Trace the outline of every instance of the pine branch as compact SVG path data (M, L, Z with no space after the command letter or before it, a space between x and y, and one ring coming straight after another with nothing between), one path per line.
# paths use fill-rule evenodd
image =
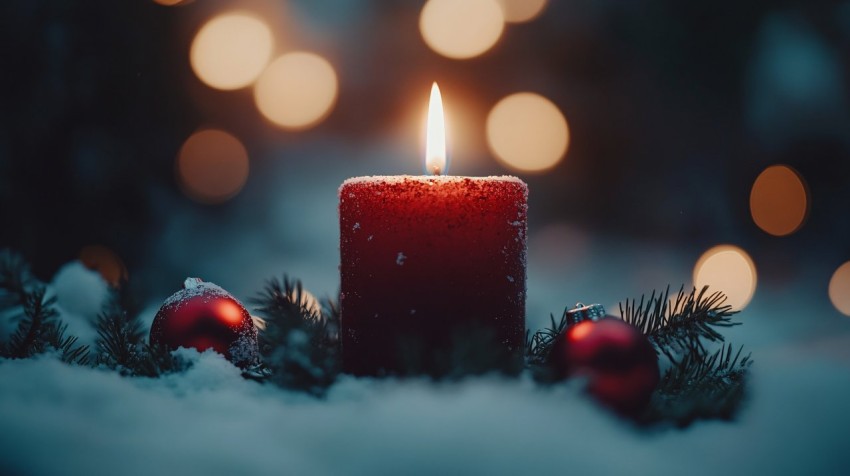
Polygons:
M696 351L705 354L703 339L712 342L722 342L725 338L714 327L731 327L741 323L731 321L731 317L739 311L732 311L731 305L724 304L727 299L723 293L718 291L708 294L708 286L703 287L698 293L695 287L687 295L682 285L674 300L670 300L669 287L663 292L653 292L647 300L643 295L639 301L633 300L620 304L620 312L623 320L641 330L658 350L673 361L675 354Z
M559 336L563 335L567 327L567 313L570 308L565 308L560 321L556 323L554 315L550 313L550 327L539 330L529 337L528 331L526 334L526 359L528 364L537 366L541 365L545 365L549 358L552 347Z
M681 427L687 426L697 419L731 419L743 401L747 372L751 362L749 354L741 359L742 347L734 354L732 345L724 345L712 354L706 349L705 342L723 342L726 338L716 329L740 325L740 322L732 322L731 317L737 313L726 302L726 296L721 292L709 293L707 286L698 291L695 287L687 295L682 286L674 299L670 298L669 287L663 292L653 292L648 299L627 301L619 306L623 319L641 330L655 347L657 353L663 354L672 365L664 374L645 414L638 419L643 423L672 422Z
M28 358L34 355L42 353L46 350L46 333L49 321L57 317L58 313L53 307L56 297L49 298L45 297L46 290L43 286L39 286L31 292L24 291L18 298L21 302L22 312L18 317L19 323L14 333L4 347L4 356L15 359Z
M697 419L731 419L739 407L745 395L745 384L749 368L752 362L749 354L742 357L742 346L735 352L732 345L728 344L706 357L701 354L690 353L679 359L665 372L649 406L639 420L642 425L668 421L685 428Z
M96 327L98 336L96 343L98 352L96 363L118 371L124 375L154 377L169 373L185 370L189 365L175 357L165 347L153 346L144 341L145 332L137 314L129 311L127 303L129 299L126 293L126 282L121 287L114 290L97 319Z
M284 387L298 389L320 396L333 383L339 371L338 332L339 314L338 305L330 300L326 300L324 313L310 301L299 280L290 281L285 274L282 281L275 278L269 280L261 293L250 302L260 306L256 311L266 320L266 328L259 333L259 347L265 363L272 372L272 381Z
M87 364L89 351L87 345L77 345L77 336L66 336L67 326L58 319L58 313L54 307L56 297L47 297L45 287L37 284L30 292L21 287L18 299L21 304L22 312L18 317L19 321L16 330L8 341L0 347L0 355L7 358L18 359L28 358L52 350L58 351L63 362L83 365Z
M649 424L668 421L684 427L697 419L732 418L743 400L747 371L751 363L750 355L741 358L742 348L734 353L731 345L724 345L714 353L707 352L705 342L724 342L724 336L716 329L740 325L730 319L737 312L725 303L727 297L721 292L709 293L707 287L686 294L683 286L671 301L668 288L663 292L652 292L647 300L646 295L639 300L630 300L619 306L624 321L637 327L648 339L658 354L663 354L671 364L664 374L647 410L637 418L638 423ZM551 382L557 380L550 358L552 348L556 341L564 335L568 327L567 308L559 321L550 314L550 326L526 337L527 364L536 380L543 382Z
M129 313L119 302L119 293L116 289L105 304L103 309L97 318L96 327L98 336L96 343L98 352L97 363L125 373L134 374L142 358L141 354L144 334L141 324L136 316Z
M1 308L21 307L21 312L17 313L18 326L8 342L0 344L0 356L11 358L27 358L52 350L59 352L61 359L68 363L84 365L88 363L88 346L77 345L77 337L66 335L68 326L60 321L55 307L56 297L46 297L46 288L36 282L32 275L28 264L22 256L9 250L0 250L0 304Z
M63 362L78 365L88 365L90 361L88 345L77 345L78 338L75 336L70 336L66 334L67 328L67 324L61 323L50 323L45 330L45 339L50 346L60 353L60 357Z

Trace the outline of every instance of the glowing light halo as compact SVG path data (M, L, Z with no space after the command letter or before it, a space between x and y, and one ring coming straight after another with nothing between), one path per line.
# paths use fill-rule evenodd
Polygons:
M538 17L543 11L548 4L548 0L497 0L503 10L505 21L509 23L522 23L530 21Z
M776 236L786 236L792 234L801 228L807 218L809 207L808 189L801 175L794 169L786 165L773 165L763 170L755 180L751 190L749 205L753 220L758 227L767 233Z
M276 125L288 129L300 130L315 126L329 115L336 101L338 93L338 81L334 68L325 58L313 53L298 51L285 54L272 61L257 81L254 88L254 97L257 108L264 117Z
M228 132L217 129L202 129L191 135L184 143L177 157L176 172L178 180L185 193L191 198L199 202L207 204L221 203L228 200L240 192L247 180L249 172L249 163L247 151L240 141Z
M496 0L429 0L423 5L419 19L419 27L422 38L432 50L446 57L454 59L467 59L481 55L493 47L501 36L504 29L504 15L501 7Z
M541 95L530 92L519 92L503 98L492 108L487 117L486 128L487 141L493 155L508 167L523 172L544 172L556 166L563 158L567 152L570 138L568 125L564 116L555 104Z
M749 255L741 248L731 245L719 245L709 249L701 255L694 267L693 277L694 286L698 289L708 285L710 291L722 291L727 297L726 303L731 305L733 309L740 310L746 307L754 295L757 285L757 274L755 266Z
M838 267L831 277L828 288L828 294L831 302L838 311L846 316L850 316L850 260Z
M176 6L192 2L194 0L153 0L155 4L156 3L160 5L167 6Z
M126 267L120 257L112 250L102 245L89 245L82 248L79 253L79 259L86 268L97 271L107 283L113 286L119 286L128 276L128 272Z
M200 80L212 88L224 90L234 90L249 86L257 80L271 58L273 47L273 38L271 30L265 22L255 15L240 11L218 14L206 22L195 35L190 48L190 62L192 69Z

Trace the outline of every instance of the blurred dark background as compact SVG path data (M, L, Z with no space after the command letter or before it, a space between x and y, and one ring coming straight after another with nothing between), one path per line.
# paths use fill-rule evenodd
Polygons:
M507 26L495 46L481 56L461 61L440 56L425 44L417 26L423 1L342 0L193 1L169 7L150 0L121 1L7 0L0 5L0 214L0 245L21 251L46 281L63 265L86 253L91 264L120 259L139 295L149 298L172 292L186 275L203 274L243 293L256 288L263 278L286 271L300 275L322 293L333 292L336 260L335 188L346 176L419 172L419 113L432 81L439 81L448 113L460 118L453 163L455 174L517 174L530 184L531 247L539 233L561 226L564 247L583 254L581 243L637 243L634 254L669 249L678 264L655 273L659 281L683 282L699 253L718 243L734 243L749 251L760 270L760 284L777 287L804 275L805 266L822 267L826 277L850 256L850 108L850 1L550 0L537 19ZM209 18L231 10L251 11L265 20L275 35L274 57L291 50L317 51L333 65L340 82L335 105L323 121L305 130L285 130L264 119L255 106L250 87L227 92L206 86L193 72L188 56L193 37ZM570 144L564 160L541 174L506 169L488 149L484 126L489 109L502 98L517 91L534 91L553 101L569 122ZM190 134L205 126L225 130L241 141L250 159L250 173L240 193L221 203L199 203L185 194L175 174L175 158ZM809 186L808 216L800 231L784 237L769 236L753 223L748 202L755 177L773 163L793 166ZM633 273L628 260L612 265L608 273ZM593 266L568 258L565 266Z

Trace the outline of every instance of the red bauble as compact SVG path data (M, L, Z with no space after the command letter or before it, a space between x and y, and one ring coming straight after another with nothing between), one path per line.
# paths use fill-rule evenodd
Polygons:
M629 414L637 412L646 406L659 381L658 359L652 346L645 336L636 328L616 317L607 316L597 320L585 320L572 325L558 340L553 347L550 360L560 377L582 376L588 379L587 389L596 399L620 412Z
M184 288L167 299L156 315L150 331L150 342L154 345L162 345L173 350L179 347L194 348L200 351L212 349L224 355L232 362L242 367L257 364L258 358L257 331L247 310L231 294L214 284L204 282L197 278L187 278L184 283Z

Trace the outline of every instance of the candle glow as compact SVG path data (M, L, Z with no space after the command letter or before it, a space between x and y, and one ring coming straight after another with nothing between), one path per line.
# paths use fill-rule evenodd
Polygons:
M434 82L431 89L427 121L426 136L425 169L427 174L438 175L445 174L447 170L447 160L445 130L445 121L441 94L438 85Z
M367 176L348 179L339 188L340 248L340 336L344 371L356 375L428 374L438 376L447 374L446 357L457 353L461 341L481 342L493 354L492 369L514 370L523 359L525 328L527 207L528 186L517 177L472 177L446 176L447 164L445 119L439 86L432 84L425 134L425 176Z

